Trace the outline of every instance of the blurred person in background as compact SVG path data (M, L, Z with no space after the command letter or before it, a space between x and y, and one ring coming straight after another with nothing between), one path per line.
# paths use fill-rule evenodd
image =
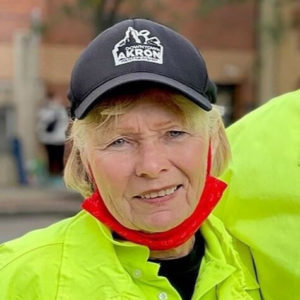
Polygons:
M221 218L232 235L249 247L250 256L254 261L263 298L267 300L293 300L300 299L300 160L300 89L270 100L228 128L227 132L232 150L232 160L228 169L222 177L228 184L228 188L214 213Z
M65 183L85 197L81 212L77 215L46 228L32 232L19 239L7 243L0 247L0 289L2 299L177 299L229 300L236 299L260 299L259 289L251 259L236 250L234 239L228 234L221 221L211 213L223 194L226 184L216 178L225 170L230 156L230 151L223 124L217 110L211 106L216 95L208 76L204 60L194 46L182 36L167 27L148 20L130 19L121 22L106 30L90 43L77 61L72 73L69 96L73 121L70 131L71 150L65 169Z
M49 172L50 177L62 176L63 172L64 164L63 165L64 146L66 138L66 130L68 123L68 118L65 106L63 104L61 99L55 95L52 91L48 90L47 92L46 101L42 105L38 111L37 120L37 136L39 141L44 147L46 152L47 158L48 174Z

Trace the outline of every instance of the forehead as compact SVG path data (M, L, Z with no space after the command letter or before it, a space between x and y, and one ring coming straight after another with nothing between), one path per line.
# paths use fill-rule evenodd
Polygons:
M183 112L173 103L164 101L158 101L154 98L145 96L138 99L128 107L117 114L111 116L109 121L107 122L106 131L123 130L135 131L139 131L140 127L143 124L149 126L153 129L159 129L174 125L184 125L185 121Z

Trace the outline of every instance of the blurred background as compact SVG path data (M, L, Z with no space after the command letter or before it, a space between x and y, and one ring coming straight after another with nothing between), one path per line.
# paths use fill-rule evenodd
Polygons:
M33 228L44 226L64 217L74 214L80 207L81 196L64 188L61 170L49 167L46 144L39 138L38 119L50 94L65 108L68 104L66 96L71 72L74 62L86 45L100 32L114 23L128 17L144 17L166 24L186 36L199 48L207 64L210 77L218 86L218 104L224 108L224 121L227 126L255 108L277 95L300 88L300 4L298 0L121 0L0 0L0 242L13 238Z

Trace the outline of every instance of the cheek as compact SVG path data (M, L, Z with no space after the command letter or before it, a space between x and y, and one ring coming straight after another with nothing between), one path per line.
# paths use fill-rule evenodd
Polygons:
M132 168L128 160L129 159L120 158L113 156L94 155L91 161L91 167L93 174L94 178L99 189L103 191L106 190L111 194L115 194L123 191L123 190L127 184L128 178L132 172Z
M189 203L197 203L198 200L202 192L204 186L207 169L207 149L205 144L201 142L190 143L190 146L185 147L185 151L180 160L178 159L181 163L181 169L186 176L188 181L188 198Z
M204 148L202 143L196 143L196 145L192 145L185 147L184 152L180 154L181 158L178 158L178 161L181 161L181 166L185 169L187 173L192 174L202 174L206 172L207 168L207 150Z

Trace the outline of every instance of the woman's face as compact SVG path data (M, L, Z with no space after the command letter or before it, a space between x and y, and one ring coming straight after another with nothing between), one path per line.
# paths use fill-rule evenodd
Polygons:
M99 190L105 204L112 215L125 227L146 232L162 232L170 229L178 225L192 214L197 204L203 188L206 172L208 145L208 138L207 127L201 133L185 126L180 115L171 110L164 105L150 99L144 99L137 102L135 106L126 113L118 118L116 125L109 132L98 130L96 137L90 136L85 148L85 154L96 185Z

